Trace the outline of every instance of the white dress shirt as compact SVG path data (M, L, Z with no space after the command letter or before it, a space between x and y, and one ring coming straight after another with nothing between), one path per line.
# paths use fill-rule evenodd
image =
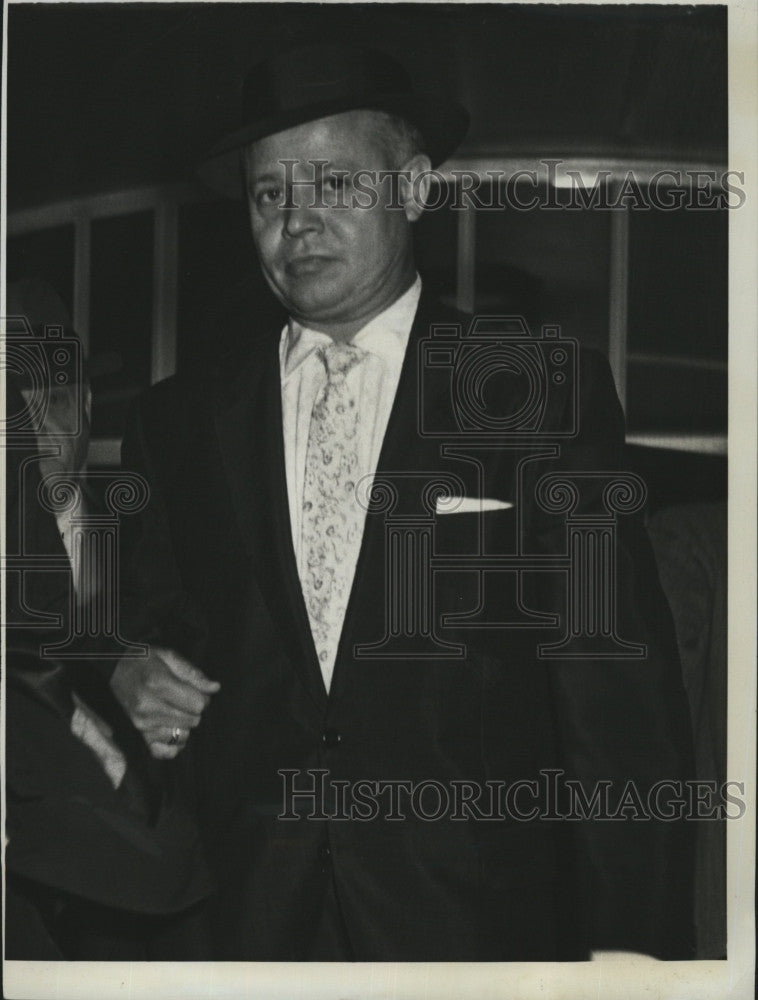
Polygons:
M421 291L421 280L418 275L413 285L387 309L369 322L351 340L368 354L347 376L348 382L353 381L361 417L358 430L359 474L356 480L375 474ZM283 329L280 344L280 363L285 463L292 536L299 573L302 579L303 555L301 516L306 456L311 415L315 400L326 383L325 366L316 355L317 348L330 345L331 339L327 334L309 329L292 320Z

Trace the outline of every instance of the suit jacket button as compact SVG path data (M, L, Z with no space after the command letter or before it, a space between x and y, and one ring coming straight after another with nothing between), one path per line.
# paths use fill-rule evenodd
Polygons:
M329 844L323 844L319 849L319 857L322 862L325 862L329 860L331 856L331 850Z
M322 735L322 743L327 748L336 748L342 741L342 735L337 730L331 729L327 729Z

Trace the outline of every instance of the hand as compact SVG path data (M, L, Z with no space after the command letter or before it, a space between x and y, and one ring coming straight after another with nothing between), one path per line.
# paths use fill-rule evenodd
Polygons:
M70 728L73 735L92 750L98 758L114 789L118 788L124 776L127 766L125 757L113 741L112 729L73 692L75 708L71 721Z
M207 678L202 672L173 650L152 646L148 657L125 657L119 660L110 682L114 694L144 738L153 757L160 759L172 759L181 751L188 741L191 730L199 724L202 713L210 701L210 696L219 690L220 684Z

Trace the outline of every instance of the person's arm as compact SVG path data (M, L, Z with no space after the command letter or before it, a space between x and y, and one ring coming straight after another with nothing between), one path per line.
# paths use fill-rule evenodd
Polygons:
M580 782L589 797L600 781L612 781L611 803L616 803L630 781L646 807L658 781L682 782L694 776L689 717L671 616L659 582L654 557L639 512L616 515L615 574L615 613L618 638L646 648L641 658L547 658L555 716L566 777ZM663 958L692 958L694 945L692 922L692 824L682 819L667 821L653 816L646 819L575 821L576 889L585 902L586 940L589 951L641 952ZM606 511L603 473L623 472L624 420L607 363L599 354L584 352L578 385L580 422L577 435L561 445L558 458L533 464L525 501L533 516L528 528L529 544L541 554L566 555L566 513L549 514L532 501L542 476L557 474L570 480L575 473L589 474L579 480L576 513L594 519ZM561 609L563 626L567 617L565 576L551 572L544 597L546 608ZM567 427L569 400L563 411L552 416L556 423Z
M184 746L219 684L208 679L191 661L193 639L196 643L203 636L183 587L173 548L168 516L160 482L143 429L142 408L138 405L133 412L122 446L122 469L140 475L147 486L148 499L143 511L122 519L120 539L121 567L119 601L119 621L122 636L129 641L148 644L148 656L124 656L117 662L110 681L113 692L146 741L153 756L163 759L174 757ZM176 647L186 642L181 652Z

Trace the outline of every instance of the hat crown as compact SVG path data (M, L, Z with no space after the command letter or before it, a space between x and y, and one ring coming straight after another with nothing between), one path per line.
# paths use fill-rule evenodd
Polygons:
M214 190L233 197L245 197L245 187L240 168L239 151L250 143L320 119L355 110L376 110L402 118L415 127L423 138L423 149L435 168L459 145L467 129L470 116L456 101L443 98L437 91L423 95L417 92L406 69L393 58L375 49L331 43L319 43L287 49L254 66L248 73L242 88L241 117L235 130L216 143L198 166L198 175Z
M291 113L304 108L330 104L346 99L380 104L389 99L401 99L414 93L410 78L402 66L390 57L373 49L332 44L322 44L287 50L253 67L247 75L242 92L242 122L267 119L274 115Z

